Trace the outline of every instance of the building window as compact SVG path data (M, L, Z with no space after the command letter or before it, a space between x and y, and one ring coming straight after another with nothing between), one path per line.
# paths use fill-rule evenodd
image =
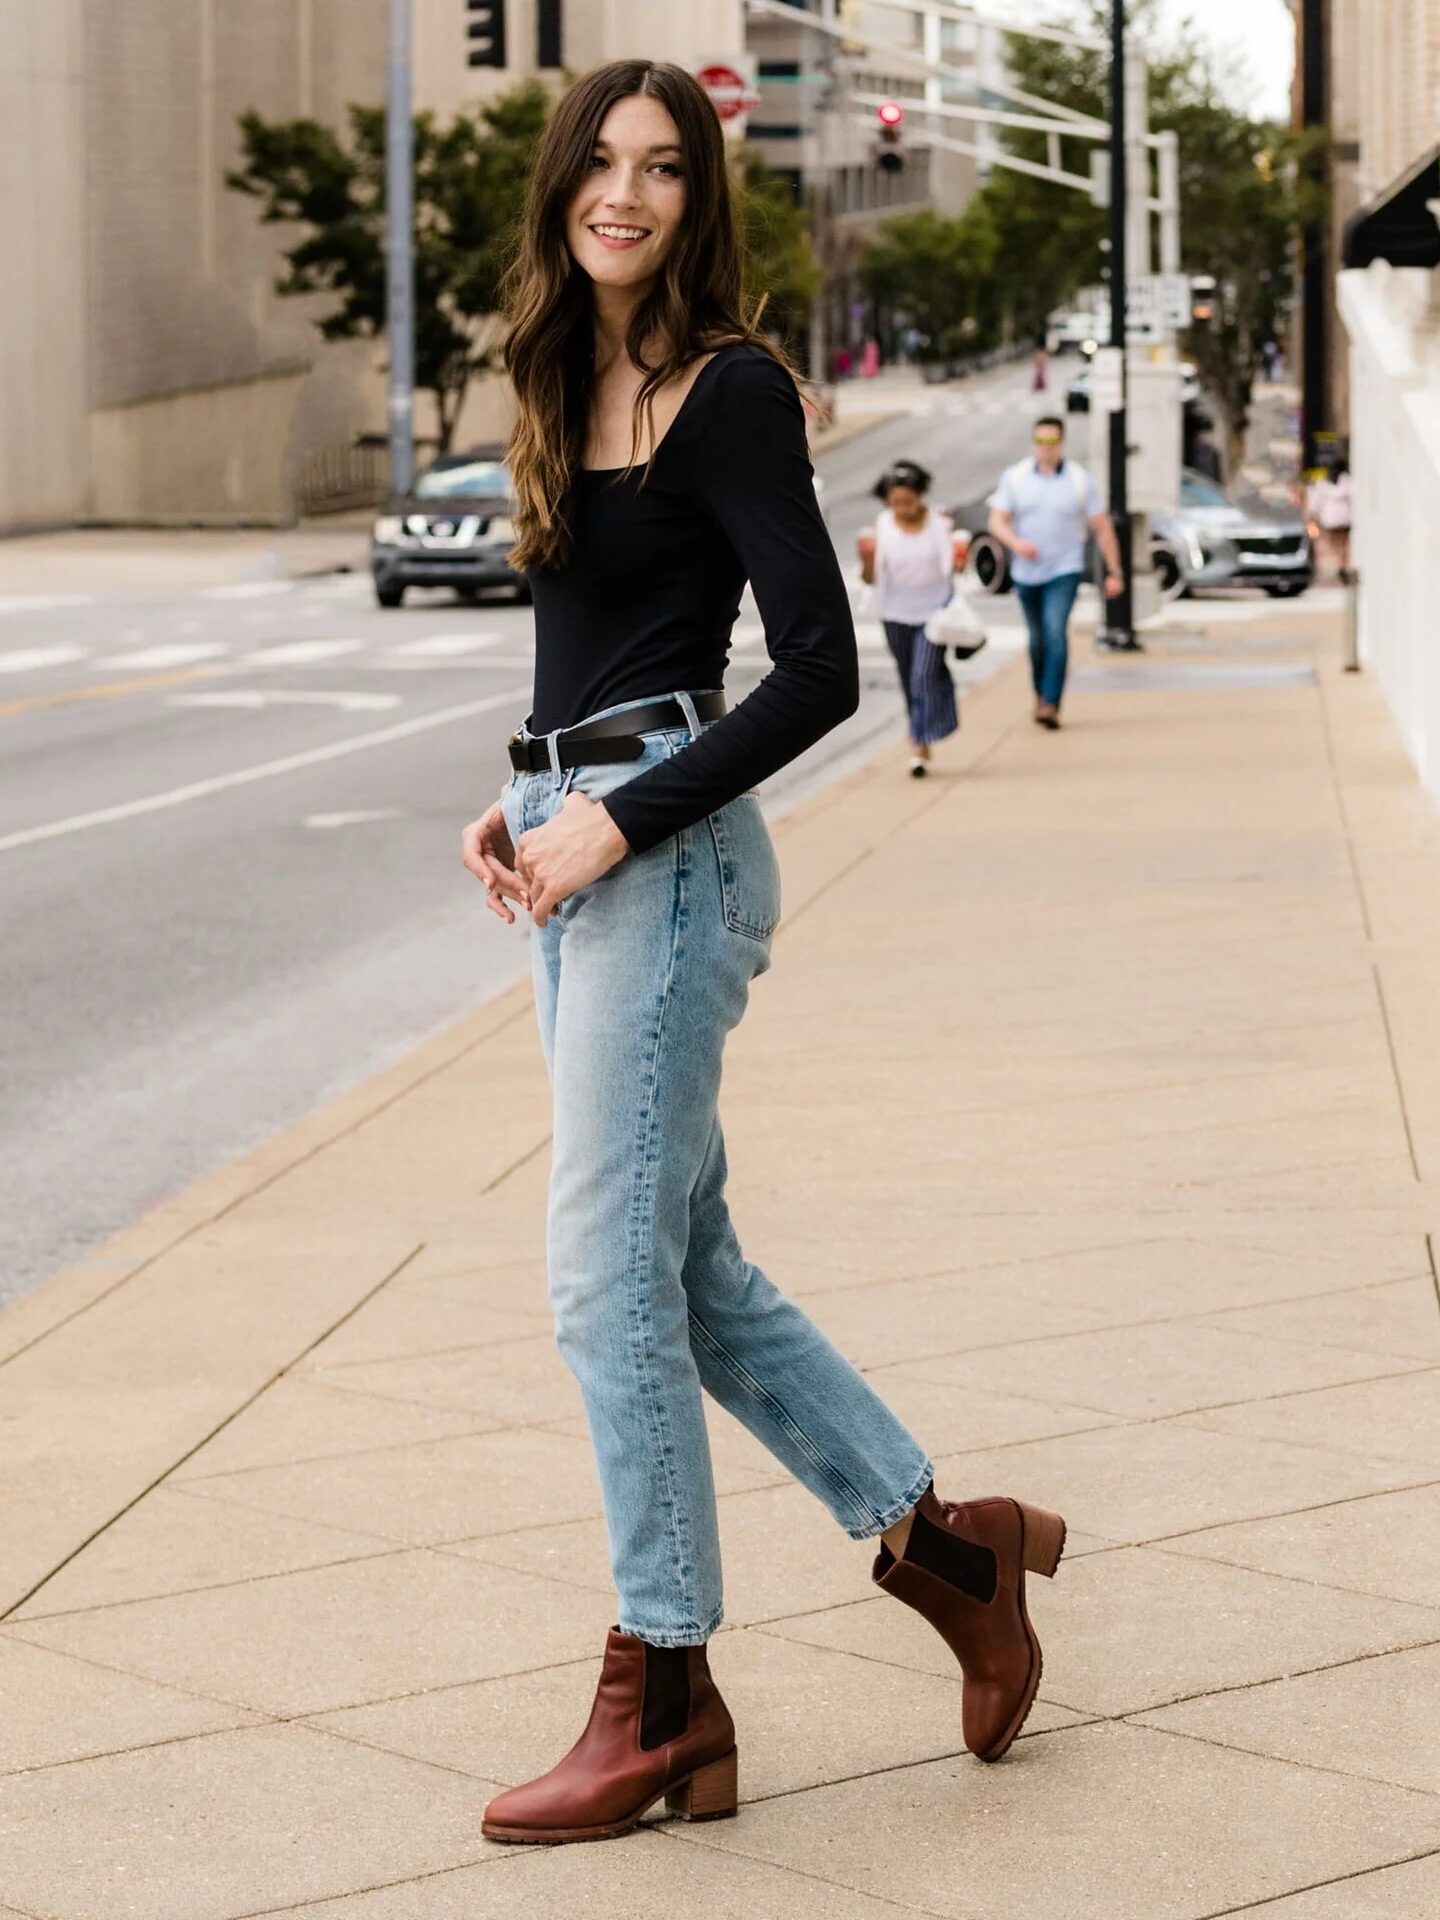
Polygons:
M753 140L793 140L803 137L803 129L799 125L783 124L771 124L750 122L747 135Z
M563 65L562 48L562 0L537 0L537 67L543 70L558 68Z
M768 80L799 80L802 71L801 64L798 60L763 60L758 63L758 77L761 81Z

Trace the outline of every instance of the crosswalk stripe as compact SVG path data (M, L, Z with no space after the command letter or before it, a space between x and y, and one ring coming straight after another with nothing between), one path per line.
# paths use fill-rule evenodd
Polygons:
M178 667L213 658L229 651L222 642L159 644L133 652L108 656L94 663L97 668L123 668L131 670L156 670Z
M283 643L260 649L244 656L246 664L258 666L291 666L315 664L348 655L363 649L365 641L351 638L305 640Z
M0 672L15 673L68 663L85 657L85 649L72 645L58 644L53 646L10 650L0 653Z

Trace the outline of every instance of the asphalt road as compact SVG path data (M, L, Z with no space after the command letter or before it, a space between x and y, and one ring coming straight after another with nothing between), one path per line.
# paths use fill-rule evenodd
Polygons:
M0 1301L16 1295L205 1171L242 1153L497 991L526 967L524 935L489 916L458 862L458 828L495 795L507 771L502 742L528 703L533 624L528 608L417 594L397 613L377 609L364 574L259 583L187 594L5 599L0 545L0 925ZM883 461L906 453L934 468L941 502L969 500L1024 448L1030 407L1021 367L912 396L910 412L821 457L827 515L848 572L857 530L874 514L869 489ZM874 619L861 619L863 704L854 718L772 784L768 803L778 808L902 731L892 668ZM753 606L742 615L729 691L738 698L767 664ZM997 641L966 673L993 671L1014 639L1013 608L1002 607Z

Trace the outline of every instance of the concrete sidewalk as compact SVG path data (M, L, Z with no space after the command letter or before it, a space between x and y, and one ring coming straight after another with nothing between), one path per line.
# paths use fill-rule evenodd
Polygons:
M1419 1920L1440 1908L1440 1318L1431 1248L1440 1172L1440 831L1368 683L1333 671L1334 624L1299 604L1168 637L1141 660L1081 662L1061 735L1035 730L1018 666L981 687L936 780L912 784L888 754L782 825L787 914L775 964L733 1046L726 1094L737 1214L750 1249L852 1355L941 1459L942 1491L1026 1495L1069 1513L1071 1553L1033 1603L1047 1652L1042 1701L1011 1758L989 1770L962 1754L958 1680L939 1641L868 1585L868 1559L725 1418L714 1422L731 1615L712 1660L741 1727L741 1817L547 1853L487 1848L477 1829L488 1793L552 1763L580 1728L611 1609L596 1486L576 1395L549 1338L540 1253L548 1104L526 994L515 992L0 1315L0 1914L55 1920L224 1920L283 1911L310 1920L721 1920L874 1920L906 1914L1059 1920Z

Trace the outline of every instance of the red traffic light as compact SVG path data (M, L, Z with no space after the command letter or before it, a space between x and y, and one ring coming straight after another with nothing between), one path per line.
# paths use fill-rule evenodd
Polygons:
M885 127L898 127L904 118L904 110L898 102L888 101L876 108L878 118Z

